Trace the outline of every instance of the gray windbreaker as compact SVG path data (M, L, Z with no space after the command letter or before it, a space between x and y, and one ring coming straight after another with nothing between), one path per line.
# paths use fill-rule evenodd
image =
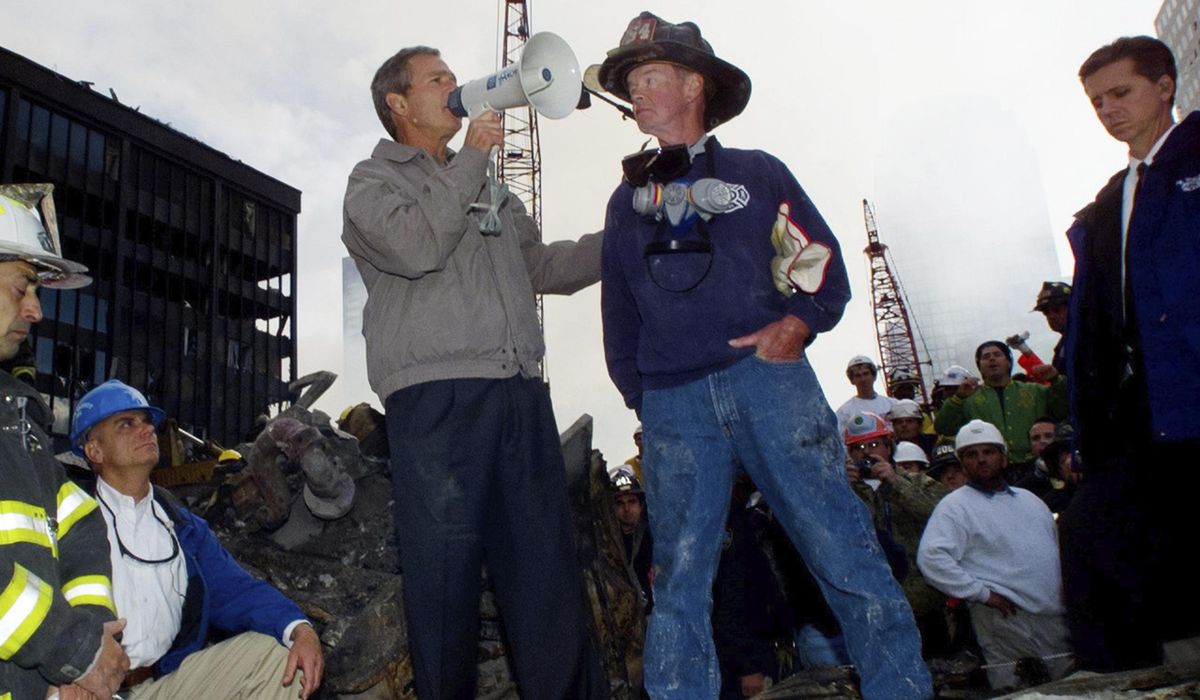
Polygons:
M470 210L471 202L489 203L485 153L466 147L444 166L423 150L385 139L351 172L345 197L343 241L351 254L368 291L363 320L369 382L382 401L397 390L423 382L457 378L504 378L518 374L536 376L544 349L535 306L535 293L570 294L599 280L601 233L587 234L578 241L538 242L538 229L516 197L510 197L500 211L503 230L499 235L482 235L478 228L484 212Z

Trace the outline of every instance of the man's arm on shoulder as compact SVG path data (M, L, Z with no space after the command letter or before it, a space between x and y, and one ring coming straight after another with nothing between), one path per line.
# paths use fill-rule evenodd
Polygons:
M465 146L449 164L426 176L419 186L412 185L393 170L398 167L417 169L422 167L415 163L398 164L380 159L372 159L359 164L351 173L344 201L345 222L342 239L350 253L386 273L415 279L442 269L464 235L473 228L468 217L469 206L476 200L486 181L487 154L475 148Z
M521 244L521 249L534 291L546 294L571 294L600 280L603 237L603 231L586 234L576 241L556 241L548 243L541 242L537 225L526 213L523 206L515 196L510 196L510 206L514 206L513 214Z

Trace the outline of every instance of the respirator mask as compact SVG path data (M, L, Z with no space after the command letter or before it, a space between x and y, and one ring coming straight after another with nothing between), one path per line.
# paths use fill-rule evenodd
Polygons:
M644 247L643 255L650 278L661 289L674 292L686 292L698 286L708 274L713 261L713 248L708 229L708 222L716 215L744 205L744 188L736 187L712 177L714 168L711 152L706 157L708 177L692 180L683 178L691 168L691 154L687 146L678 145L635 153L623 159L622 166L626 181L633 187L632 207L639 216L656 221L658 225L654 239ZM689 235L694 229L697 236Z

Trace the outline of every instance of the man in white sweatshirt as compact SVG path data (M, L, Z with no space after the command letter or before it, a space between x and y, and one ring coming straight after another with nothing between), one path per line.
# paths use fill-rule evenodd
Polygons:
M1027 490L1008 486L1002 475L1007 465L1006 443L995 425L974 419L960 429L954 446L968 478L967 487L955 490L940 501L929 520L918 549L918 565L927 582L948 595L966 601L988 668L989 681L994 689L1016 685L1015 660L1031 657L1042 658L1052 679L1063 676L1071 666L1064 613L1058 544L1054 519L1042 500Z

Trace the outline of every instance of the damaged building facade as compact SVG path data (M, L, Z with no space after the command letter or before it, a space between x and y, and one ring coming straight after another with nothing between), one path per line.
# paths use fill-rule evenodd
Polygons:
M296 378L296 223L300 208L300 192L91 88L0 48L0 182L53 182L59 229L66 255L87 265L96 282L83 290L42 290L44 320L33 331L39 389L52 399L56 416L55 434L63 435L75 400L93 386L112 376L138 387L189 431L222 444L239 443L257 416L289 404L288 383Z

